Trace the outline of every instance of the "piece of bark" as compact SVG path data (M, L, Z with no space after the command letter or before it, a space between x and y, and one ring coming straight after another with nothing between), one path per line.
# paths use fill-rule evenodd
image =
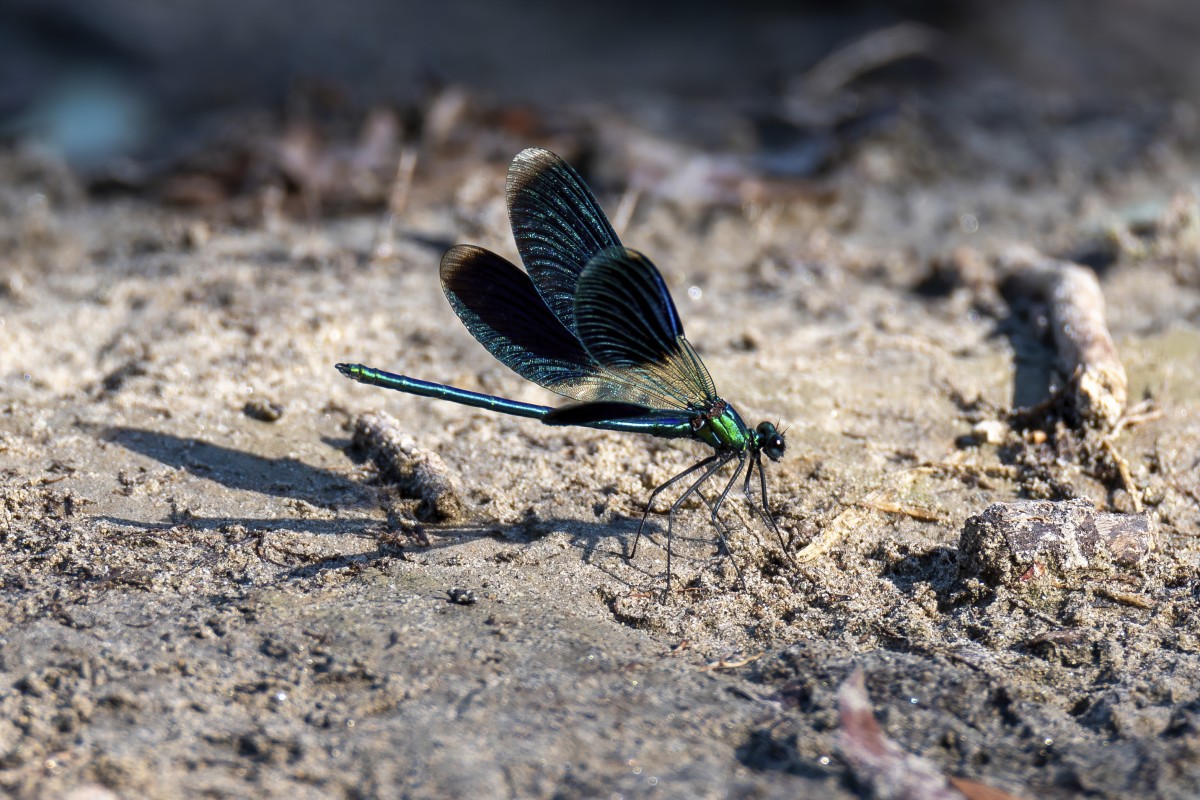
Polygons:
M870 791L876 800L1019 800L1010 794L968 779L948 777L930 760L906 751L884 734L875 718L866 690L863 671L857 668L838 690L840 728L838 734L838 742L841 755L850 766L857 781Z
M907 752L884 735L875 719L861 670L856 670L838 689L840 727L838 734L839 749L859 783L870 789L874 797L898 800L963 800L963 795L950 785L945 775L929 760Z
M968 800L1019 800L1014 796L1008 793L980 783L967 779L951 776L948 781Z
M959 542L958 572L960 577L978 577L992 585L1009 585L1045 575L1060 577L1070 572L1106 564L1127 567L1138 565L1155 547L1149 520L1145 515L1098 512L1088 500L1057 501L1025 501L992 504L983 513L966 520Z
M453 521L464 515L464 505L456 482L443 460L435 453L418 446L414 438L403 430L394 418L381 411L361 414L355 422L353 438L354 445L366 451L384 474L422 501L437 521Z
M1027 246L1014 246L1000 257L1000 267L1006 281L1012 281L1024 291L1048 303L1056 350L1061 367L1070 379L1076 409L1085 423L1106 430L1114 426L1125 411L1128 391L1127 376L1106 323L1104 298L1095 273L1089 268L1067 261L1050 258Z

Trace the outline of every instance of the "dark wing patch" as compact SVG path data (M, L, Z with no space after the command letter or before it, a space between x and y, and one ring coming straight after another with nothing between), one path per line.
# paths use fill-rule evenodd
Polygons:
M591 357L611 375L619 376L624 383L637 386L646 396L639 401L660 408L696 409L706 407L717 397L710 375L686 338L676 309L662 276L652 262L639 252L621 247L606 250L594 257L581 274L575 298L575 311L578 337Z
M576 337L549 311L526 274L502 257L483 248L470 245L459 245L450 249L442 258L440 272L443 289L450 304L470 333L496 358L523 377L560 394L579 400L589 399L592 392L587 388L596 383L599 369Z
M546 305L569 331L576 331L575 296L579 276L588 262L598 253L621 243L595 198L575 170L554 153L540 148L529 148L518 154L509 168L506 195L510 222L516 244L525 268Z

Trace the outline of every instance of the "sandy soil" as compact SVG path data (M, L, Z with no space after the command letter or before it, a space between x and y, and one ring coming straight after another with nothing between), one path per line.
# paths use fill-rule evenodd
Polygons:
M88 197L61 171L28 153L8 153L0 166L0 599L0 787L13 797L446 797L856 797L865 793L839 752L836 689L860 666L886 735L944 770L1029 798L1196 797L1200 792L1200 637L1197 538L1200 533L1200 209L1196 198L1192 116L1063 115L1057 111L1017 128L964 119L951 137L916 114L857 144L823 174L761 203L681 205L644 191L622 237L662 265L689 333L725 396L752 422L777 419L787 428L788 456L767 470L775 513L794 550L821 539L825 556L794 567L736 496L726 511L744 590L696 503L679 518L675 593L664 602L663 526L627 561L638 515L651 489L702 456L701 446L540 424L357 385L336 374L333 363L350 360L525 401L553 401L491 359L454 318L436 279L442 243L471 240L512 256L502 196L506 160L529 141L511 137L466 154L423 153L403 217L389 230L385 211L279 214L257 194L199 212L173 210L147 197ZM1111 441L1129 465L1132 484L1069 427L1025 431L1009 425L1011 409L1042 400L1053 359L1036 316L1007 315L991 257L1016 241L1098 266L1134 401L1154 401ZM1152 521L1157 549L1140 568L1102 567L1006 587L958 577L958 541L965 521L998 500L1083 497L1110 511L1132 512L1136 495ZM358 415L383 410L449 469L466 506L461 518L439 522L350 444ZM626 180L619 159L595 164L603 205L615 210ZM254 402L278 405L278 420L246 409ZM451 603L453 588L472 590L475 604Z

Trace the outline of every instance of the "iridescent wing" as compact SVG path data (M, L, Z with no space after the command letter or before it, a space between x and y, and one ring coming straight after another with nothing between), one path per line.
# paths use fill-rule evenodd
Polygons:
M502 257L483 248L470 245L457 245L446 252L441 261L440 273L443 289L450 304L471 334L496 358L523 377L567 397L582 401L591 400L603 383L599 377L601 371L574 334L567 330L542 301L528 275Z
M524 266L546 306L569 331L576 332L575 295L580 274L591 259L603 250L622 245L597 202L576 171L558 156L544 149L530 148L519 153L512 162L508 174L506 196L511 227Z
M687 340L675 306L663 278L652 262L639 252L623 247L606 249L591 259L580 275L575 296L575 316L578 338L595 363L602 367L609 379L625 387L626 398L655 408L701 409L709 405L717 396L711 377L698 355Z
M597 336L595 355L551 313L524 272L500 256L477 246L457 245L446 253L441 262L441 281L449 303L469 331L494 357L523 377L561 395L583 403L605 403L612 419L650 414L657 409L690 410L708 396L695 387L712 384L702 364L684 338L669 295L655 267L639 255L620 247L594 260L584 274L595 273L585 284L594 286L581 306L581 319ZM631 337L644 337L649 332L658 345L634 351ZM640 359L645 353L662 359L661 363L643 363ZM664 344L669 336L676 336L674 347ZM569 414L597 414L599 408ZM628 333L618 330L623 323L632 326Z

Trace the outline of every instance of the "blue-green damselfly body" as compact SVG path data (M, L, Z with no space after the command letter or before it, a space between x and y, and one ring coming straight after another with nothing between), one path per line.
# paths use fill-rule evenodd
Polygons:
M744 471L742 490L748 502L775 533L786 557L791 557L770 511L762 455L777 461L785 452L784 434L768 421L750 429L732 405L718 396L709 373L687 339L666 283L649 258L623 246L586 184L565 161L545 149L530 148L517 155L509 169L506 194L510 222L525 271L484 248L459 244L444 254L439 272L447 300L471 334L496 358L523 377L576 402L558 407L529 404L391 373L358 364L336 364L342 374L359 382L554 424L695 440L713 448L713 453L656 488L650 496L629 556L632 560L653 503L663 491L700 472L669 508L667 535L667 592L671 582L671 539L676 511L695 494L709 506L711 523L729 553L718 511ZM700 488L723 467L736 460L734 471L714 503L704 496ZM754 502L751 479L758 469L761 500Z

